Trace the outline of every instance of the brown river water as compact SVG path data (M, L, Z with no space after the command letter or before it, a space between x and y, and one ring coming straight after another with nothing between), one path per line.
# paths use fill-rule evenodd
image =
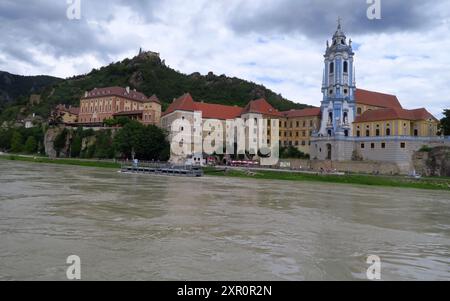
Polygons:
M66 259L70 254L81 257L81 280L365 280L368 267L366 260L370 254L381 257L381 280L450 280L450 192L302 182L273 181L214 177L192 178L121 174L115 170L0 161L0 280L66 280Z

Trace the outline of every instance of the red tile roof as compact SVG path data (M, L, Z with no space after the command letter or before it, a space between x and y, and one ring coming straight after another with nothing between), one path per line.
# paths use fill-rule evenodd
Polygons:
M396 120L398 119L415 121L422 120L432 119L438 121L435 117L424 108L417 109L413 110L409 110L398 108L385 108L387 109L370 110L365 112L360 116L356 117L355 123L391 120Z
M195 105L195 111L202 111L202 118L215 119L226 120L233 119L240 116L242 108L237 106L230 106L215 104L196 102Z
M385 108L402 108L402 107L398 99L395 95L392 95L376 92L361 89L357 89L355 95L356 103Z
M167 109L162 115L162 116L167 115L175 111L194 111L195 109L194 101L192 97L188 92L172 102Z
M321 116L321 109L317 107L313 107L315 108L308 108L300 110L293 110L282 112L284 116L288 118L305 117L312 117Z
M95 88L82 97L82 99L88 99L102 97L112 96L116 96L126 98L132 100L143 102L147 102L150 100L143 93L135 91L130 89L128 93L126 88L116 86L116 87Z
M270 105L265 99L257 99L259 100L254 100L249 102L245 108L243 109L241 114L255 113L259 114L275 116L280 116L284 115Z
M201 102L195 102L190 94L187 93L172 102L172 104L168 108L163 114L164 116L176 111L186 111L191 112L198 111L202 111L202 117L204 118L225 120L229 119L233 119L239 116L242 110L241 107L216 104L205 103Z

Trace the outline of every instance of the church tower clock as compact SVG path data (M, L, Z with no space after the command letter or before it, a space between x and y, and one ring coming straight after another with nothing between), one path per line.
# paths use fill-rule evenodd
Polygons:
M318 134L319 136L338 137L353 136L352 129L352 124L355 118L356 111L355 98L356 85L355 84L354 55L351 38L347 43L347 39L342 29L341 22L339 18L337 29L332 39L331 46L327 40L327 46L325 56L322 89L323 98L321 106L322 118L321 126Z

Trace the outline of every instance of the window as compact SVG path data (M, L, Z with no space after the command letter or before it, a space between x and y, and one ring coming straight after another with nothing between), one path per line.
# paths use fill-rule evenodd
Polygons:
M303 127L306 127L306 121L303 121Z
M365 148L365 144L363 143L361 143L361 149L364 149Z
M384 149L386 148L386 143L381 143L381 148Z
M357 134L356 132L358 138L359 136L360 138L360 130L357 130Z
M302 141L302 146L305 146L306 144L306 142L304 141Z
M387 128L386 131L386 136L390 136L391 135L391 131L390 128Z
M310 127L313 127L313 122L314 121L310 120Z
M380 130L378 129L376 129L376 136L380 136Z
M331 62L329 67L330 69L330 74L333 74L334 72L334 64L335 63Z
M349 134L348 130L346 130L344 131L346 138L347 136L348 138Z
M375 144L373 143L371 143L371 149L374 149L375 148Z
M296 123L296 127L299 127L299 123L300 124L298 120Z
M414 136L418 136L418 130L416 129L414 129Z
M406 146L406 143L402 142L400 145L400 146L403 150Z
M360 115L362 114L362 108L357 108L357 114Z
M366 130L366 137L369 137L370 135L370 130Z
M346 60L344 63L344 73L348 73L348 63Z

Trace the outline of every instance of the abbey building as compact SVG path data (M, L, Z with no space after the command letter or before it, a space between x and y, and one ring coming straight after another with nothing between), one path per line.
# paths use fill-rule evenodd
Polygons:
M321 117L320 128L312 135L310 151L311 159L337 161L353 161L357 160L391 162L398 164L405 170L409 168L410 163L413 152L424 146L438 146L450 142L438 136L438 120L424 108L410 110L403 108L396 96L356 89L356 81L354 59L355 54L352 49L352 42L346 38L340 23L332 39L331 46L328 41L324 58L324 67L322 88Z

